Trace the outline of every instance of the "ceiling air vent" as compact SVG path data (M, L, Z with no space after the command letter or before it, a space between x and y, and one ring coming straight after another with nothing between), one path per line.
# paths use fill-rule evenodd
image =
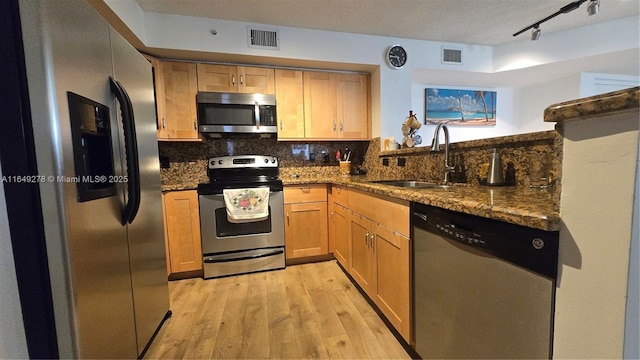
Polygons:
M264 29L253 27L248 27L248 47L251 48L268 49L275 50L279 50L279 34L277 30L269 29Z
M462 51L461 49L442 47L442 55L441 59L443 64L455 64L459 65L462 64Z

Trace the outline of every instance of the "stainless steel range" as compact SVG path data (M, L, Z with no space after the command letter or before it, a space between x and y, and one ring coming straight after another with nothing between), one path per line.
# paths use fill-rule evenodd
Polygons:
M208 168L209 183L198 184L199 203L204 271L204 277L208 278L285 268L284 233L284 217L283 186L282 181L278 179L279 173L278 159L274 156L244 155L219 157L209 159ZM229 214L228 207L232 207L235 203L229 203L228 193L234 190L268 193L268 215L254 220L235 221ZM227 193L227 202L225 202L225 189Z

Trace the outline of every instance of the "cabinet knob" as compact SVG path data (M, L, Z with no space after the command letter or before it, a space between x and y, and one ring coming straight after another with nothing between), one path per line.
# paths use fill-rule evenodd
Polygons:
M243 79L243 75L240 75L240 85L243 85L244 84Z
M337 130L336 129L336 123L334 120L333 125L333 131Z
M232 75L232 86L236 87L234 86L236 86L236 82L235 75Z
M340 131L343 131L343 124L344 123L340 122Z
M162 118L162 128L165 129L166 127L166 122L165 118Z
M197 121L195 118L193 123L194 125L194 130L197 130Z

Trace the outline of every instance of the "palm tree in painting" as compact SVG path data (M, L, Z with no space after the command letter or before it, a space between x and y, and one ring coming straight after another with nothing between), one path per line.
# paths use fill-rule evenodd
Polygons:
M485 118L488 123L489 119L488 112L486 101L484 95L484 91L474 91L474 96L482 101L484 107L485 117Z
M464 117L464 113L463 112L461 99L460 90L458 90L458 94L459 110L461 118L461 121L465 121Z

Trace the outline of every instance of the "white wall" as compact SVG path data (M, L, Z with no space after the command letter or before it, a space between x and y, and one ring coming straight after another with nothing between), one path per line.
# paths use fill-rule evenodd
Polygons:
M18 291L17 281L7 214L6 203L4 192L4 187L0 185L0 249L0 275L0 305L2 309L0 312L0 359L7 359L11 358L22 359L28 358L28 353L22 315L22 311ZM0 168L0 178L3 176Z
M581 74L580 89L580 97L587 97L623 89L633 87L640 86L640 76L634 76L596 73L585 72Z

